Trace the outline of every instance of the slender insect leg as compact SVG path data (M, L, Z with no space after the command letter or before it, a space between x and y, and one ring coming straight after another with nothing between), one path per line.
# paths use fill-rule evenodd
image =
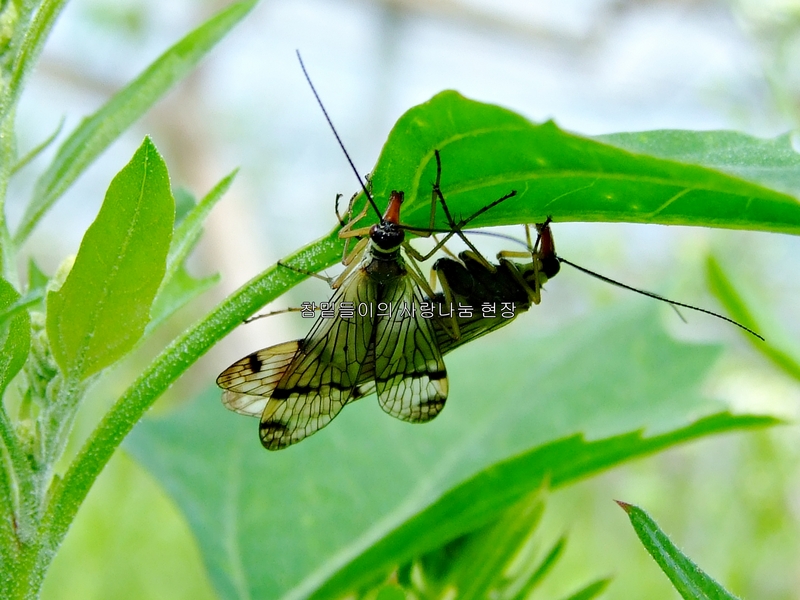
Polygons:
M408 271L409 276L411 276L427 297L432 301L435 295L434 289L435 285L434 270L431 270L431 277L430 284L425 278L418 264L415 259L410 256L407 262L411 267ZM460 339L460 333L458 325L454 312L449 319L442 319L442 323L445 330L453 339ZM448 286L445 292L446 300L449 304L452 312L453 301L452 295ZM446 320L451 321L452 330L447 328ZM446 283L442 282L443 290ZM439 315L435 318L441 318Z
M330 285L332 285L334 279L314 272L290 265L280 260L275 263L279 266L283 267L295 272L320 279L324 281Z
M438 270L431 269L431 282L433 285L433 277L438 278L446 303L451 307L451 315L449 319L451 329L448 329L444 319L442 323L445 330L454 340L460 339L461 334L456 315L453 311L454 301L452 290L444 273Z
M330 284L333 289L338 289L352 270L361 264L359 260L355 260L363 254L364 250L369 242L369 238L362 238L356 245L352 252L345 257L343 261L345 268L343 272Z
M538 305L541 300L542 279L551 277L558 272L558 260L556 256L552 235L549 229L550 217L548 217L544 223L536 225L538 234L535 244L531 242L530 225L525 224L526 239L529 250L527 253L512 251L501 251L497 256L498 260L508 268L514 278L526 293L531 302ZM507 258L530 258L534 270L533 286L530 285L514 263Z
M297 307L288 307L288 308L272 311L265 313L259 314L248 318L243 321L243 323L248 324L254 321L264 318L274 316L281 314L292 312L299 312L304 309Z
M345 221L339 212L339 202L342 196L342 193L337 193L335 199L335 212L337 219L339 223L342 228L346 226L347 221ZM348 222L351 216L350 208L348 208L346 215ZM352 206L353 198L351 198L350 203L350 207Z
M499 255L498 256L499 262L507 267L509 271L520 286L525 292L529 299L533 304L538 305L541 301L541 293L540 270L538 257L533 256L534 279L534 283L533 287L526 281L522 274L514 263Z
M456 235L477 255L484 266L491 272L495 272L496 268L482 255L462 231L463 227L482 214L504 201L516 195L516 191L511 192L485 206L470 216L457 222L452 215L441 191L440 185L442 168L439 151L435 149L435 156L437 163L437 176L433 186L432 195L431 228L432 230L435 218L435 208L437 198L441 205L451 230L442 240L438 242L431 251L419 257L422 261L428 259L437 251L452 237Z

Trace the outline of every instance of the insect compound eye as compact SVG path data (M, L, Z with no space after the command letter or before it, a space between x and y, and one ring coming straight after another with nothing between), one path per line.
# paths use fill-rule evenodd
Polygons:
M542 272L545 274L548 279L550 279L556 275L560 270L560 262L555 254L551 254L541 257Z
M391 251L396 249L404 242L405 236L404 230L393 224L384 222L373 226L370 231L370 239L377 247L384 251Z

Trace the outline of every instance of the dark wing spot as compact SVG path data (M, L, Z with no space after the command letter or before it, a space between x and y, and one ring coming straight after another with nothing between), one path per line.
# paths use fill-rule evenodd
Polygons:
M257 373L261 370L263 363L258 357L256 353L252 353L248 358L248 364L250 369L253 373Z

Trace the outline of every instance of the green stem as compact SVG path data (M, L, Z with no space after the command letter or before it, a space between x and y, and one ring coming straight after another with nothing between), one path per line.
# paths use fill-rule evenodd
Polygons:
M15 149L14 144L14 116L13 111L0 120L0 267L2 275L8 282L17 287L16 266L14 247L8 228L5 211L6 198L11 171L14 160Z
M10 461L7 453L3 452L4 448L0 448L0 565L12 565L16 557L17 541L14 530L17 512L15 506L15 501L12 490ZM0 577L0 597L6 597L8 584L5 577Z
M7 478L15 482L17 490L18 503L14 502L11 495L10 515L14 520L16 532L14 538L23 540L32 538L35 530L34 522L36 502L35 498L32 469L20 445L11 422L3 409L0 413L0 436L7 455L6 456Z
M4 118L11 112L21 94L25 79L32 69L41 52L48 35L61 11L66 4L67 0L45 0L41 4L31 20L28 28L20 44L9 82L7 93L0 101L0 118Z
M234 293L207 316L169 345L117 401L94 431L70 466L62 481L54 485L40 526L37 548L27 549L19 564L19 572L27 581L25 587L38 590L47 567L93 483L125 436L146 411L169 386L213 345L263 306L307 276L277 265L267 270ZM318 270L334 264L341 258L342 242L334 233L298 251L285 262L306 270ZM24 598L19 593L14 598Z

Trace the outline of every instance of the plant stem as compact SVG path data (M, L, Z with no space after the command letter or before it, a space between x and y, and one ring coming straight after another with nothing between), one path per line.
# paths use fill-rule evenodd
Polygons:
M24 594L40 588L45 571L93 483L126 435L155 401L169 386L213 345L267 303L282 294L307 276L287 268L275 265L240 288L206 317L170 344L151 364L117 401L94 431L70 466L63 479L54 481L46 508L38 532L36 545L25 547L15 570L25 581L14 588L14 599L33 598ZM343 244L335 231L328 236L303 248L283 262L307 270L320 270L340 260Z
M6 220L5 207L8 185L14 160L15 149L14 130L14 111L4 117L0 117L0 257L0 272L5 280L18 289L16 273L16 258L12 241Z

